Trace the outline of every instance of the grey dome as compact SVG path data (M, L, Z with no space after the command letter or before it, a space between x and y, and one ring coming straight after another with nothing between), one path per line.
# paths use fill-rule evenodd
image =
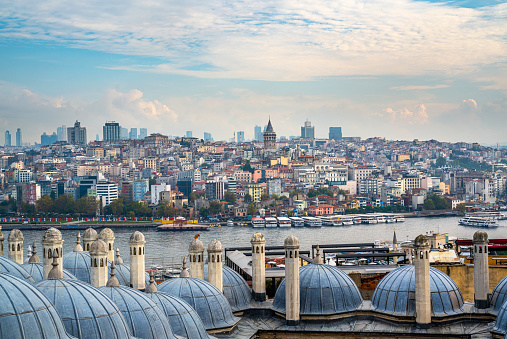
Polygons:
M318 264L311 264L303 266L299 269L300 283L300 315L329 315L354 311L361 305L362 299L359 291L357 287L350 277L340 269L334 266ZM281 313L285 313L286 294L285 289L285 278L277 289L273 304L273 308Z
M189 247L189 252L203 252L204 250L204 246L202 242L197 238L196 238L190 242Z
M91 285L78 280L54 279L56 280L43 280L37 283L36 287L52 302L61 318L65 327L70 334L83 339L103 339L114 339L131 338L130 330L126 321L116 304L103 293Z
M507 299L507 276L505 276L505 277L501 279L495 287L490 297L490 302L492 310L492 314L493 313L497 314L504 303Z
M227 299L230 305L233 312L243 311L248 308L250 303L252 299L252 292L250 288L242 276L231 268L227 266L223 266L222 270L223 272L223 293ZM204 268L204 279L208 282L208 269L206 264Z
M392 271L383 278L378 284L372 298L372 305L376 311L383 313L401 316L415 316L415 271L413 265L407 265L398 268ZM430 276L431 308L432 316L442 316L462 313L463 299L462 295L457 286L451 278L437 269L430 267Z
M216 239L213 239L208 245L207 251L210 252L222 252L223 248L222 245L220 241Z
M128 265L122 264L116 264L115 269L116 277L118 280L120 285L126 286L130 286L130 268ZM146 286L150 284L149 283L150 278L148 273L145 273L145 280Z
M201 319L197 313L188 303L177 297L161 292L157 292L155 293L146 293L146 295L156 303L162 310L167 317L175 334L190 339L205 339L209 338Z
M115 239L114 232L109 228L106 228L102 229L98 237L104 241L109 240L113 240Z
M107 245L103 240L99 239L97 239L92 243L88 252L100 254L99 253L107 254L108 250L108 246Z
M176 338L168 320L156 303L145 294L132 288L123 286L117 287L110 287L105 286L97 288L115 302L127 321L131 332L134 336L145 339L156 338Z
M182 299L193 307L199 315L206 329L207 330L233 327L240 320L233 315L230 305L225 296L221 293L219 289L206 281L196 278L173 278L162 283L157 287L159 292L164 292Z
M250 241L251 243L260 242L264 242L265 244L265 238L263 234L259 232L255 232L257 233L254 233Z
M504 302L499 308L495 323L491 332L502 335L507 336L507 302Z
M83 233L83 240L86 241L94 241L98 239L98 235L96 230L92 228L87 228Z
M284 246L287 247L299 247L299 242L298 238L293 235L289 235L284 241Z
M85 282L90 283L91 263L91 257L89 252L69 252L64 254L62 264L64 269L73 275L78 279ZM108 260L108 273L110 270L109 265L111 264Z
M7 273L19 278L23 279L31 283L35 283L35 281L33 277L20 265L16 262L4 256L0 256L0 272Z
M145 237L141 232L137 231L135 231L135 233L134 231L130 237L129 241L129 245L130 244L142 242L145 242Z
M0 338L27 339L66 338L71 338L66 332L63 324L55 308L45 296L33 286L25 281L9 274L0 273L0 303L2 306L0 309Z
M36 282L43 280L43 263L26 263L21 265L33 278ZM63 278L66 279L73 279L78 280L75 276L65 269L63 269Z

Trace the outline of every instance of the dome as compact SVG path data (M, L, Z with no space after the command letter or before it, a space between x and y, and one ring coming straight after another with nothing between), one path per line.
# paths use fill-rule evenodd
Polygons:
M204 250L204 246L202 242L197 238L196 238L190 242L189 247L189 252L203 252Z
M97 239L91 244L89 252L98 253L106 253L108 252L108 248L106 243L102 240L101 239Z
M257 232L252 236L251 241L251 243L256 242L265 242L265 238L263 234L259 232Z
M284 242L284 246L289 247L299 247L299 240L293 235L291 235L287 237Z
M507 276L505 276L505 277L501 279L495 287L490 297L490 302L492 310L493 313L497 314L504 303L507 299Z
M222 249L222 245L220 241L216 239L213 239L209 244L207 250L209 252L222 252L223 248Z
M334 266L310 264L301 267L299 270L300 284L300 315L330 315L347 312L355 311L361 304L363 300L356 285L349 276L340 269ZM276 292L273 304L273 308L281 313L285 313L286 294L285 289L285 278L278 288Z
M35 285L51 302L55 307L62 320L65 327L70 334L79 338L93 338L114 339L131 338L130 330L126 321L116 304L98 289L87 283L77 280L53 279L55 280L42 280Z
M0 256L0 272L7 273L12 275L21 279L23 279L31 283L35 283L35 281L33 277L20 265L16 262L4 256Z
M372 304L375 310L382 313L403 316L415 316L415 271L413 265L407 265L398 268L392 271L383 278L378 284L372 298ZM462 313L463 299L462 295L457 286L451 278L437 269L430 267L430 276L431 308L432 316L441 316Z
M85 282L90 283L90 277L91 269L90 265L91 261L91 257L89 252L69 252L64 254L62 264L64 269L73 275L78 279ZM110 262L108 260L108 271Z
M137 231L136 231L134 232L133 232L129 240L129 243L132 243L145 242L145 237L141 232Z
M85 230L83 234L83 240L86 241L94 241L98 239L97 231L96 230L92 228L89 228Z
M155 293L146 293L146 295L156 303L164 313L168 319L175 334L190 339L205 339L209 338L201 319L197 313L188 303L177 297L161 292L157 292Z
M178 297L182 299L195 309L203 322L206 330L229 328L234 326L240 320L232 314L231 308L225 296L221 293L219 289L206 281L196 278L173 278L162 283L157 287L159 291Z
M22 232L18 229L12 229L9 233L8 240L9 242L18 241L23 241L24 239Z
M230 305L233 312L243 311L248 308L250 303L252 299L252 292L250 288L242 276L231 268L227 266L223 266L223 293L227 299ZM204 278L207 282L208 278L208 270L207 265L204 265Z
M71 338L66 332L64 325L55 308L45 296L33 286L25 281L9 274L0 273L0 303L2 306L0 309L0 338L28 338L32 339L61 338Z
M430 247L429 241L427 237L423 235L418 235L414 241L414 247Z
M57 229L53 227L50 228L44 231L43 236L42 242L57 242L62 241L62 236L61 232Z
M33 278L36 282L43 280L43 264L41 263L26 263L21 265ZM77 277L76 277L68 271L64 269L63 270L63 278L66 279L73 279L77 280Z
M481 243L488 242L488 235L486 232L479 230L480 231L476 231L473 236L473 243Z
M99 235L99 238L105 241L106 240L114 240L115 238L114 232L109 228L103 228Z
M116 277L118 280L120 285L126 286L130 286L130 268L128 265L122 264L116 264L115 262L115 267ZM149 283L149 274L145 272L145 279L146 287Z
M495 323L491 332L502 335L507 336L507 304L505 301L498 309L498 315L497 315Z
M105 286L97 288L114 301L123 314L129 326L131 333L136 337L145 339L154 338L176 338L173 332L168 320L156 303L145 294L132 288L123 286L117 287L110 287Z

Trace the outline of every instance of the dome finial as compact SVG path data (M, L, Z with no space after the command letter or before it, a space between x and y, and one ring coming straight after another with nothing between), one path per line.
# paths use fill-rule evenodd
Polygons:
M76 242L76 244L73 251L76 252L83 252L83 247L81 245L81 237L80 232L78 232Z
M145 293L157 293L157 288L155 283L154 278L153 270L150 270L150 277L149 284L145 289Z
M63 273L58 267L59 263L58 262L58 252L54 249L52 255L53 255L53 259L52 266L53 266L48 275L48 280L53 280L62 279L63 277Z
M189 273L187 269L186 262L186 257L184 257L183 260L183 265L182 270L180 274L180 278L188 278L190 277Z
M116 266L114 262L112 262L111 267L110 277L107 282L106 285L108 287L119 287L119 282L117 278L115 277L116 273L115 272L115 268Z
M116 257L114 261L115 264L117 265L121 265L123 264L123 260L120 256L119 249L118 247L116 250Z
M36 247L37 247L35 242L34 240L32 247L32 254L29 259L28 263L40 263L40 260L36 254L37 252Z
M317 245L316 250L316 256L314 262L314 264L322 264L322 259L320 253L320 249L319 245Z

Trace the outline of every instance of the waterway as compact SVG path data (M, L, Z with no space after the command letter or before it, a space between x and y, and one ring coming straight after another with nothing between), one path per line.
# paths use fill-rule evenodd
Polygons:
M295 235L300 240L301 250L311 250L311 245L320 244L372 242L376 240L391 242L395 228L398 242L414 239L418 235L431 231L445 233L460 238L471 239L475 231L481 229L487 231L490 238L507 238L507 220L501 220L498 227L488 229L458 225L458 217L435 217L433 218L407 218L405 222L397 223L362 224L349 226L312 228L308 227L268 228L253 228L249 226L225 227L214 227L207 231L200 232L200 238L206 248L207 244L214 238L220 240L224 248L231 247L250 246L250 239L253 233L258 232L263 233L266 239L266 246L277 246L282 245L285 238L291 234ZM182 257L188 254L188 245L197 232L156 232L155 228L142 229L146 239L146 267L153 265L172 266L181 263ZM129 254L128 240L134 228L115 228L115 247L120 248L120 253L125 262L129 261ZM62 230L64 241L64 252L72 251L75 245L77 230ZM29 244L35 240L40 251L43 231L24 231L25 254ZM7 239L8 231L4 231L5 238Z

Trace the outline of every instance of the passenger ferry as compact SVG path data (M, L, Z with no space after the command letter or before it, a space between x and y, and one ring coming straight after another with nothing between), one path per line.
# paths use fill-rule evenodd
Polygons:
M459 220L459 224L466 226L485 227L497 227L498 225L496 220L492 218L486 217L475 217L465 216L463 219Z
M481 211L483 212L467 213L466 213L465 217L488 217L497 220L503 220L507 219L507 215L498 211Z
M331 216L320 216L319 219L320 217L323 226L333 226L333 217Z
M387 221L385 216L384 215L381 215L376 217L377 218L377 222L380 223L386 223L386 221Z
M340 216L340 220L342 224L342 225L347 226L354 225L354 221L352 216Z
M278 217L278 226L281 227L291 227L291 219L290 219L286 217Z
M312 217L303 217L304 223L305 226L316 227L321 227L322 225L322 220L318 218Z
M259 217L254 217L253 219L252 217L251 223L253 227L265 227L265 220L263 218Z
M394 216L387 216L386 219L386 223L395 223L396 221L396 217Z
M399 215L398 215L394 218L396 218L396 222L404 222L405 220L405 218L403 216Z
M265 220L265 227L277 227L278 225L277 219L274 217L266 217Z
M291 217L288 219L290 219L292 226L296 227L300 227L304 226L304 220L302 218L298 217Z
M362 218L361 219L362 223L367 224L377 224L378 222L375 216L373 215L364 215L360 217Z
M228 228L229 227L233 227L234 225L234 223L230 218L227 223Z

